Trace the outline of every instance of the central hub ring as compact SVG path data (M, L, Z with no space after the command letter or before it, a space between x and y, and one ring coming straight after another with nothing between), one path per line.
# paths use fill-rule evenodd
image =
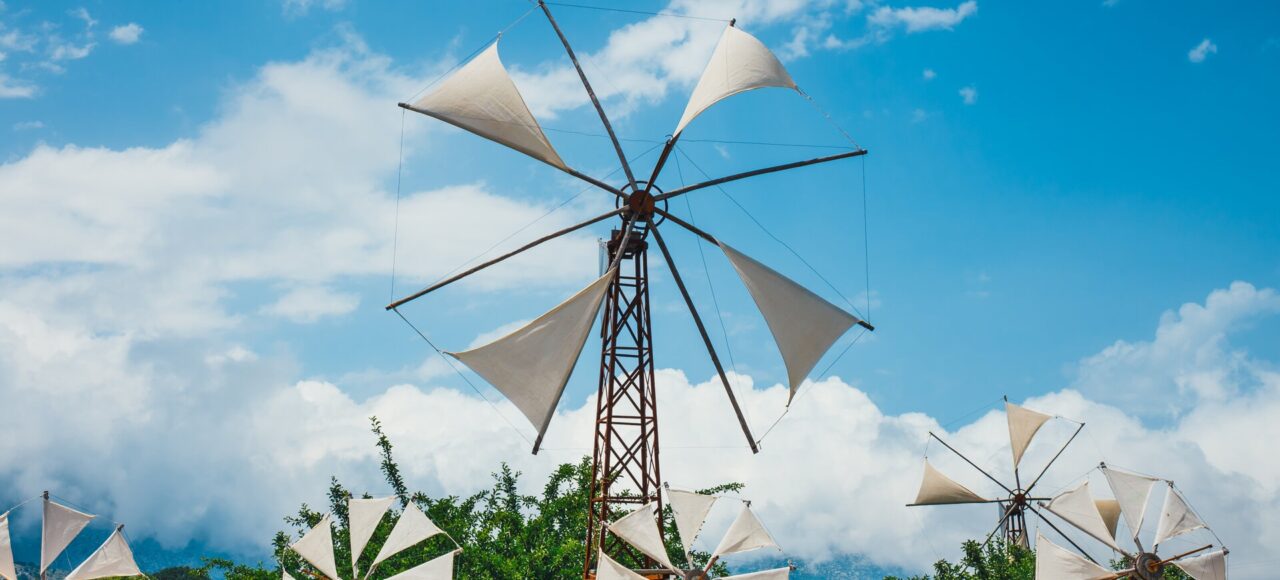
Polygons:
M629 182L618 189L626 194L625 207L630 211L623 217L633 216L638 220L652 222L655 226L666 218L661 216L655 221L654 217L657 209L656 195L660 195L664 192L655 185L650 185L644 181L638 181L634 190ZM620 208L624 206L623 200L619 197L615 206ZM667 201L662 200L662 210L666 211Z

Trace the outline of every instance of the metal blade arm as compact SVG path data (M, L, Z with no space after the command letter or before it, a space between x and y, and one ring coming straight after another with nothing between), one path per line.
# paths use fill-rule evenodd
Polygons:
M1045 466L1040 473L1025 490L1025 493L1030 494L1031 491L1052 465L1060 456L1084 427L1084 423L1081 423L1077 429L1064 445L1059 450L1049 462Z
M753 453L759 453L758 445L752 434L729 382L721 362L715 350L698 312L677 269L673 259L662 237L657 228L652 228L652 233L671 272L673 278L689 310L729 398L731 404Z
M755 176L848 158L864 155L868 152L862 148L858 150L775 166L735 174L679 188L654 197L655 201L660 201L671 198L700 189Z
M950 450L988 478L989 479L994 482L1011 495L1015 493L986 471L979 467L965 456L948 444L934 433L930 432L929 435L941 443L945 447Z
M629 183L634 191L636 187L636 181L624 152L607 116L599 100L593 90L570 44L550 12L544 0L539 0L538 4L552 26L564 47L577 72L579 77L605 128L619 158Z
M575 225L557 231L537 239L519 248L453 276L435 283L421 290L393 302L385 307L386 310L393 310L438 289L453 283L548 241L578 230L624 212L627 208L619 208Z
M1064 533L1054 524L1050 520L1046 518L1037 510L1029 504L1026 504L1026 508L1030 510L1062 537L1067 540L1070 544L1086 558L1095 564L1101 565L1077 544L1077 543Z

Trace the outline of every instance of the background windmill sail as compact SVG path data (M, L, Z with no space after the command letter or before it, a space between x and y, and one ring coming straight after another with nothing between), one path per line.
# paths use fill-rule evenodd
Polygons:
M1044 504L1044 508L1067 521L1094 538L1119 552L1123 552L1113 537L1107 524L1098 510L1089 489L1089 483L1086 481L1079 486L1055 497L1048 503Z
M406 571L391 576L386 580L449 580L453 579L454 560L459 550L455 550L418 565Z
M398 553L436 535L445 533L424 514L414 503L410 502L404 509L388 537L379 550L371 566L375 566Z
M665 545L656 521L658 506L657 502L650 502L607 526L613 534L669 570L678 569L670 560L666 552Z
M87 559L67 576L67 580L93 580L103 578L138 576L142 574L135 561L132 551L123 535L123 525L119 525L103 544Z
M624 566L611 558L601 549L598 554L598 565L595 578L598 580L647 580L646 578Z
M1116 573L1071 552L1051 542L1042 535L1037 532L1036 547L1036 561L1035 576L1037 580L1100 580L1116 578Z
M337 569L332 538L332 530L330 526L330 515L326 514L311 530L291 546L293 550L330 580L340 580Z
M43 513L40 573L43 574L55 560L95 516L83 513L50 500L47 491L43 497Z
M365 499L357 498L352 498L348 500L349 537L353 578L358 577L357 561L376 529L383 516L394 501L396 497L391 497Z
M1227 576L1226 569L1226 550L1219 550L1206 554L1173 562L1175 566L1181 569L1196 580L1226 580Z
M9 511L0 515L0 578L7 580L17 580L17 574L12 549L12 544L9 525Z
M782 568L767 570L744 574L724 577L720 580L785 580L790 579L791 567Z
M1120 506L1124 519L1134 540L1138 539L1142 526L1151 492L1158 479L1107 468L1102 470L1115 497Z
M924 463L924 475L915 501L908 506L962 504L969 503L988 503L992 501L978 495L940 472L926 459Z
M690 554L694 542L706 520L709 513L718 498L713 496L678 490L668 489L667 493L668 499L673 511L676 528L681 540L686 557L691 562Z

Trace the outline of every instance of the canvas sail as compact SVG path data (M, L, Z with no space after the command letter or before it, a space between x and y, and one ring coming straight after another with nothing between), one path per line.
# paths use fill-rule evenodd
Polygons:
M1119 552L1124 553L1111 535L1089 491L1089 483L1086 481L1079 486L1055 497L1044 507L1084 532Z
M327 513L311 530L291 546L293 550L330 580L340 580L336 564L330 524L330 517Z
M693 92L673 135L678 136L691 121L716 102L733 95L750 90L767 87L798 88L775 55L757 39L735 27L729 25L722 35L707 66Z
M1112 538L1116 538L1117 527L1121 511L1120 506L1118 501L1113 499L1095 499L1095 505L1107 528Z
M12 545L8 520L9 512L0 514L0 577L4 580L17 580L17 574L12 549Z
M780 351L786 366L792 398L800 385L821 358L849 328L858 323L859 319L823 299L816 294L757 261L722 243L721 248L746 287L763 316Z
M1099 580L1116 578L1116 574L1047 540L1042 534L1037 533L1036 550L1036 563L1035 576L1036 580Z
M690 553L694 542L706 520L707 515L718 498L713 496L678 490L668 490L667 495L669 503L673 509L675 522L686 556Z
M1101 470L1106 477L1116 499L1120 505L1122 514L1132 536L1136 541L1141 530L1149 497L1154 484L1160 480L1153 478L1116 470L1104 466Z
M926 459L924 463L924 472L921 484L916 498L912 505L937 505L975 503L984 503L989 501L948 477L932 466L930 462Z
M645 577L627 568L611 558L600 549L599 553L596 574L595 576L596 580L646 580Z
M464 352L448 353L464 363L505 395L526 417L538 431L539 438L544 434L585 343L616 270L612 270L561 304L519 329L490 343Z
M767 547L778 547L775 541L749 507L744 504L740 513L730 526L720 543L713 553L713 556L721 556L754 550Z
M675 565L670 561L657 525L657 501L648 503L616 521L608 525L608 530L641 552L650 557L666 568L672 570L676 569Z
M552 146L530 111L499 57L497 41L428 94L409 106L411 110L428 115L506 146L561 169L567 168Z
M452 551L401 573L391 576L386 580L451 580L453 576L456 551Z
M396 498L392 497L366 499L360 498L350 498L348 504L349 532L353 575L358 577L357 562L359 558L382 518Z
M1207 527L1205 523L1192 511L1178 492L1171 485L1165 497L1154 543L1158 545L1169 539L1194 530Z
M1174 565L1181 569L1196 580L1227 580L1226 570L1225 551L1221 550L1206 554L1173 562Z
M444 533L411 501L404 509L388 537L380 549L373 562L376 565L402 551L438 534Z
M789 580L791 568L787 567L737 575L723 577L722 580Z
M1006 402L1006 411L1015 468L1019 465L1021 458L1034 436L1044 423L1048 421L1052 416L1027 409L1023 407Z
M66 580L93 580L103 578L137 576L142 574L136 563L132 552L122 533L123 526L119 526L92 555L66 577Z
M46 496L43 502L42 539L40 573L44 573L55 560L95 516L83 513L49 500Z

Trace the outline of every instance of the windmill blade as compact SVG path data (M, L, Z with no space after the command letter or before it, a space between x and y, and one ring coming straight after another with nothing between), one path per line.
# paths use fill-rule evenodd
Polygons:
M1047 539L1041 534L1037 532L1036 549L1036 561L1035 576L1036 580L1099 580L1116 578L1117 574L1099 565L1077 555L1055 544Z
M774 569L744 574L722 577L721 580L788 580L790 576L791 567Z
M118 526L103 544L80 565L67 575L66 580L93 580L104 578L137 576L143 575L136 563L132 552L122 533L123 526Z
M1125 553L1111 536L1107 525L1103 519L1089 491L1089 483L1086 481L1076 488L1055 496L1048 504L1041 504L1044 508L1058 516L1082 531L1120 553Z
M1120 505L1122 514L1133 538L1137 542L1141 529L1150 494L1154 485L1159 479L1117 470L1103 465L1100 469L1106 477L1116 499Z
M9 511L0 515L0 578L7 580L18 580L13 553L9 525Z
M668 502L674 513L674 521L687 557L690 552L694 542L706 520L708 514L718 498L714 496L679 490L669 489L667 493Z
M662 201L694 191L726 183L760 175L793 169L867 154L867 150L860 149L841 153L752 170L685 186L654 196L654 201Z
M1035 435L1043 424L1053 417L1010 403L1006 402L1006 412L1014 465L1016 470L1026 449Z
M443 82L433 91L412 104L399 104L403 108L433 117L513 149L562 170L567 167L544 134L499 58L497 41Z
M611 558L601 549L598 554L598 559L595 580L646 580L645 577L629 569Z
M947 476L932 466L930 462L926 459L924 463L924 471L921 484L915 501L907 506L940 505L977 503L988 503L992 501L982 497Z
M670 561L656 521L658 506L657 501L646 504L608 525L608 530L631 546L653 559L669 570L676 570L676 566Z
M616 274L616 268L611 268L607 273L567 300L519 329L490 343L467 351L447 353L465 364L506 396L526 417L538 431L538 441L533 449L535 454L585 343L606 294Z
M1158 545L1169 539L1207 526L1191 509L1177 491L1170 485L1163 504L1155 538L1153 544Z
M790 389L788 404L805 378L821 358L843 334L860 320L793 281L724 243L719 243L720 247L745 285L763 316L782 355L788 374Z
M759 40L731 25L724 31L699 81L673 134L674 140L692 120L715 103L730 96L750 90L768 87L790 88L799 91L797 86L775 55Z
M459 550L455 550L405 571L387 578L387 580L451 580L454 576L454 559Z
M336 565L332 535L330 515L326 514L311 530L291 546L293 550L330 580L340 580Z
M1223 549L1196 557L1171 562L1176 566L1196 580L1226 580L1226 557L1227 551Z
M366 499L350 498L348 502L349 535L353 578L358 577L357 562L359 558L382 518L390 506L396 500L395 495L390 497Z
M43 499L43 513L40 573L43 574L48 568L63 551L96 516L84 513L51 501L46 493Z
M388 537L381 547L373 562L374 566L402 551L430 538L444 532L421 511L414 503L410 502L404 509Z
M760 521L750 509L749 505L744 503L742 509L713 553L712 561L721 556L749 551L767 547L779 548L775 541Z
M1099 513L1103 520L1112 538L1116 537L1118 523L1121 512L1119 501L1112 499L1095 499L1094 501Z

